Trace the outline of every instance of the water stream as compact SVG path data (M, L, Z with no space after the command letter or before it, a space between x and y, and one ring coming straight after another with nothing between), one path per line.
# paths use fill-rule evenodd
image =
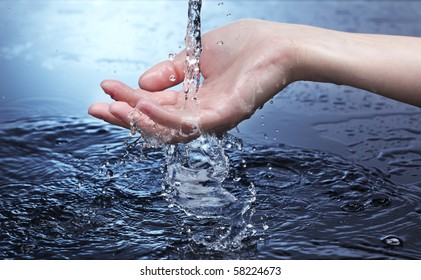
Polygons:
M210 233L205 234L201 233L195 237L196 241L210 248L228 250L241 248L241 240L253 233L247 229L253 227L249 222L252 211L250 206L255 199L255 191L252 181L246 189L239 188L235 183L226 181L229 173L229 158L225 153L225 147L237 147L241 152L242 148L241 141L232 136L220 139L213 135L204 134L189 143L182 143L170 145L164 147L166 159L164 168L165 176L162 186L164 198L168 201L168 207L177 207L184 211L188 216L193 216L199 220L208 219L216 221ZM202 49L201 36L201 14L202 0L190 0L188 4L188 21L185 39L186 49L186 55L184 65L184 74L183 91L185 95L184 110L190 114L196 114L199 120L200 111L197 102L200 97L199 91L201 79L200 64L200 58Z
M184 72L185 76L183 86L183 90L185 94L186 104L190 104L192 102L188 99L196 100L198 92L200 85L201 74L200 69L200 58L202 50L201 35L201 14L202 0L189 0L188 7L188 20L185 40L186 48L186 56L184 68Z
M227 137L220 139L212 135L203 135L189 143L172 145L167 148L166 177L163 187L168 201L183 210L188 214L200 219L208 219L219 220L213 227L214 232L204 235L197 241L211 248L230 249L239 249L242 239L248 235L247 228L251 204L255 200L254 187L250 182L248 189L243 190L226 181L229 171L229 158L225 153L224 146L234 146L242 149L239 138ZM189 0L188 19L186 38L186 57L184 71L185 75L183 90L186 96L185 109L200 114L196 107L196 102L199 97L199 90L201 77L200 68L200 57L202 49L201 36L201 0Z

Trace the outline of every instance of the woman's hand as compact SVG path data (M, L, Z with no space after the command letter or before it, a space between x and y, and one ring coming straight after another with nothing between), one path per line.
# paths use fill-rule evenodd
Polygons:
M200 67L204 80L197 94L197 100L185 100L185 93L167 89L184 81L184 70L185 51L178 54L173 61L168 60L160 63L145 72L139 79L139 89L133 89L118 81L106 80L101 83L102 89L116 101L110 104L104 103L94 103L89 109L89 114L113 124L128 128L135 124L146 136L150 136L164 142L185 142L195 138L204 133L211 133L220 134L234 127L243 120L250 117L255 111L274 95L291 82L291 70L295 61L294 47L292 41L279 36L279 24L256 20L243 20L221 27L204 35L202 39L203 50L200 62Z
M220 134L234 127L243 120L250 117L256 110L291 82L301 80L332 83L360 88L391 98L421 107L421 38L384 35L349 33L302 25L293 25L257 20L241 20L214 30L204 35L202 41L203 49L200 66L204 81L197 94L197 100L185 100L184 91L166 90L183 81L184 53L178 54L173 61L164 61L153 67L141 76L139 80L140 89L133 89L117 81L105 81L101 84L103 88L116 102L111 104L97 103L90 106L89 113L110 123L130 128L133 123L146 135L164 142L185 142L195 138L204 133Z

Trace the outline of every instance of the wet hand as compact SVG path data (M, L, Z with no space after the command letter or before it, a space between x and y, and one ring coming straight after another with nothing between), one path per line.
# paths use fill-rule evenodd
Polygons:
M168 143L189 141L204 133L215 134L220 134L234 127L243 120L249 117L261 106L290 82L289 72L291 61L290 44L281 44L276 36L271 23L254 20L242 20L206 33L202 39L203 50L200 62L200 66L204 81L198 92L196 100L186 100L184 92L168 89L184 81L184 68L185 52L180 53L172 60L161 62L144 73L139 80L140 89L133 89L118 81L106 80L101 85L105 92L116 101L110 104L104 103L94 103L89 110L89 114L113 124L128 128L134 125L146 135Z

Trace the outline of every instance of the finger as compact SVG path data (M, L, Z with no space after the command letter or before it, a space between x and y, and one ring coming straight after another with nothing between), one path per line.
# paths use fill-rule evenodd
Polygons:
M105 81L101 82L101 86L105 93L107 93L113 99L117 101L122 101L127 103L133 107L135 106L139 99L140 94L135 92L135 90L121 82L116 80L103 80Z
M154 92L163 90L171 87L180 83L184 80L184 71L183 73L184 66L185 50L176 56L172 61L170 60L164 61L154 66L150 69L145 72L139 79L139 84L140 88L145 90Z
M109 104L104 102L98 102L100 103L95 103L90 106L88 112L91 115L99 119L101 119L111 124L112 124L123 127L124 128L129 128L126 124L119 119L117 118L109 112Z
M148 100L144 100L138 104L137 108L151 119L157 123L169 128L179 131L182 135L188 136L200 134L200 130L199 123L200 118L199 114L187 113L183 111L171 111L155 103Z
M112 116L123 124L122 126L131 129L134 122L136 125L136 130L142 133L143 136L147 136L157 140L158 141L164 143L173 143L182 141L186 141L187 137L179 135L178 131L162 125L158 124L148 116L131 107L131 106L124 102L114 102L109 106L108 111ZM110 115L106 115L107 119ZM110 118L107 120L114 120Z
M109 113L113 115L114 117L118 119L123 123L124 123L126 127L130 128L132 120L131 115L135 109L126 103L117 101L117 102L112 103L109 107Z
M146 141L149 141L148 138L157 141L161 143L169 143L167 144L173 143L180 142L180 136L178 135L178 131L167 127L157 123L151 119L145 114L135 109L131 115L132 120L136 126L136 130L144 137Z
M150 92L144 91L144 94L141 95L139 100L152 100L158 104L162 106L172 106L177 104L181 96L179 92L167 90L166 91Z

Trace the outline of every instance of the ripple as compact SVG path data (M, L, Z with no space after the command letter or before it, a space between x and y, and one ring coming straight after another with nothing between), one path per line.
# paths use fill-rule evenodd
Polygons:
M258 203L255 212L268 211L265 221L273 238L282 241L285 247L292 246L301 240L318 239L322 244L334 239L336 246L318 247L318 256L324 255L332 257L354 258L360 256L379 258L386 257L411 258L420 244L414 240L406 252L390 252L382 246L383 242L378 242L387 234L393 233L399 236L411 234L415 238L413 230L407 230L408 227L421 228L411 215L419 216L416 212L420 188L413 186L409 188L393 183L388 176L375 169L369 169L336 156L311 150L304 150L286 146L278 148L275 155L272 148L264 147L256 148L252 158L247 159L250 165L263 166L265 162L270 161L272 168L293 170L291 181L296 182L284 189L279 181L262 180L264 171L254 172L253 167L249 167L251 180L255 179ZM303 258L313 258L317 255L311 254L312 249L307 248L296 252L296 256ZM350 242L355 244L349 247ZM370 256L370 251L375 253ZM358 236L364 236L363 240Z
M282 145L277 147L228 145L225 153L230 159L230 172L221 186L239 201L247 202L238 213L243 218L235 217L229 206L221 204L222 215L202 217L190 215L178 207L169 208L161 185L164 179L163 167L165 151L157 149L143 149L139 146L130 144L139 140L128 137L128 132L88 120L74 118L24 119L2 124L0 140L8 146L1 146L0 211L0 259L175 259L181 258L192 259L284 258L301 259L328 258L397 258L404 259L419 258L420 206L421 186L397 184L379 170L365 167L335 155Z

